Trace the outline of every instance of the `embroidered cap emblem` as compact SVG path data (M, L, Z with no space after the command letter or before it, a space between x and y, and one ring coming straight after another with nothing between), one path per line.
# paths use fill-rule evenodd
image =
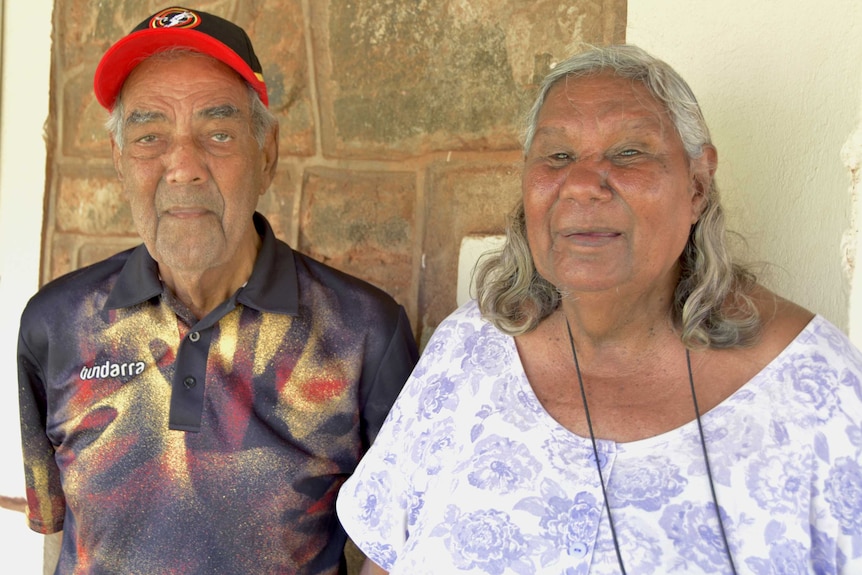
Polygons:
M195 13L189 10L178 8L169 8L154 15L150 21L150 28L196 28L200 23L200 17Z

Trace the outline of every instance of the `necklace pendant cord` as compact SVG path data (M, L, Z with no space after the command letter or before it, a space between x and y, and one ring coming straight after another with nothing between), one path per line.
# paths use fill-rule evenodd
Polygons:
M733 575L737 575L737 572L730 549L728 540L718 504L713 478L703 431L699 408L697 401L693 378L689 348L686 348L686 358L690 387L704 460L711 493L722 539Z
M578 378L579 388L591 441L596 466L599 476L605 509L607 514L615 551L622 575L626 575L618 538L611 513L597 447L578 359L568 318L566 316L566 325L573 358ZM719 507L705 441L694 384L689 351L686 347L686 360L691 392L703 455L713 503L722 539L732 574L737 575L737 571L734 563Z
M578 360L574 345L570 324L566 317L566 324L572 353L578 378L580 392L585 413L586 421L588 426L596 467L599 475L605 510L606 510L615 550L620 567L622 575L627 575L622 558L621 551L614 523L612 518L600 461L588 407L586 395Z

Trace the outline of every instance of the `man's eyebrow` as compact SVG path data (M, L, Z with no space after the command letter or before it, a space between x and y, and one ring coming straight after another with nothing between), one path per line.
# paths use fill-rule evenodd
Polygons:
M239 116L240 112L239 108L231 104L226 104L203 109L198 112L196 116L206 119L218 119L231 118ZM167 116L163 112L134 110L126 117L125 125L140 125L167 120Z
M126 118L125 123L127 126L132 125L140 125L153 122L166 120L166 116L160 112L148 111L133 110Z
M218 119L231 118L239 116L240 112L239 108L231 104L222 105L206 108L198 112L197 115L205 119Z

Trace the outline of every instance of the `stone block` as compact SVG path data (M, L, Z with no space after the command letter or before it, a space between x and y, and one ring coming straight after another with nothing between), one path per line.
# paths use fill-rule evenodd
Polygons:
M238 2L234 21L243 25L253 42L264 72L272 112L280 119L280 152L287 155L310 156L315 153L315 124L306 47L305 24L301 0L282 0L278 2ZM213 8L213 13L222 13Z
M93 91L93 69L88 66L69 73L61 86L63 107L61 133L61 157L83 162L90 162L100 159L105 166L111 166L111 152L110 137L105 125L109 113L96 101Z
M141 244L143 242L138 236L124 238L108 238L88 239L82 242L77 251L74 261L74 265L75 269L87 266L112 256L122 251Z
M78 245L77 237L59 233L55 233L51 235L50 248L43 246L48 253L42 260L48 262L47 266L43 264L41 283L44 284L76 269L75 262Z
M440 163L432 166L427 177L425 236L423 242L422 265L419 295L419 307L422 313L421 328L425 335L456 308L456 301L459 249L463 237L472 234L500 234L505 228L506 219L520 196L520 153L510 155L510 161L491 165L472 163Z
M292 165L283 160L279 165L273 182L265 194L260 198L257 208L270 222L276 237L295 247L294 207L298 195L297 190L298 177L296 176Z
M61 232L71 232L89 235L130 235L135 233L130 208L122 193L122 188L113 171L102 170L98 171L94 170L86 174L62 174L59 181L54 217L57 230Z
M72 271L102 260L122 251L141 243L140 238L136 236L120 237L90 237L77 234L65 234L59 233L53 235L51 267L47 275L43 275L43 283L59 277Z
M415 213L416 181L415 174L402 172L364 172L319 168L307 170L304 177L300 215L299 249L317 259L372 283L387 291L410 311L415 310L411 303L413 299L413 254L415 242Z
M526 110L534 94L536 79L544 76L553 60L560 60L574 51L580 42L612 38L623 40L625 23L615 19L624 1L560 3L555 0L475 0L471 2L416 2L412 0L334 0L312 4L312 17L320 31L314 42L322 121L322 142L325 155L336 157L397 158L447 150L509 150L518 148L517 120Z

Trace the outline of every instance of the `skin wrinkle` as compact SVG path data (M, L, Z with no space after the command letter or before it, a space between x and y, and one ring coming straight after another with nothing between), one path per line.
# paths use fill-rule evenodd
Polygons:
M600 289L603 275L615 288L613 277L621 278L628 273L630 287L638 282L632 277L642 277L655 288L654 280L646 280L651 264L664 260L658 267L668 283L674 285L678 272L676 259L666 254L681 252L690 228L700 214L700 204L691 184L692 166L683 152L681 140L665 128L670 121L664 110L653 101L647 106L635 105L645 100L639 92L647 90L625 81L628 98L624 102L604 100L602 91L588 87L619 81L614 75L605 74L580 79L580 90L559 86L551 89L540 116L540 121L525 163L524 182L528 237L537 270L552 283L567 291L578 291L578 284L562 277L578 275L588 281L597 278L587 290ZM609 233L618 234L600 254L585 247L573 248L571 232ZM659 247L672 236L663 234L657 238L643 231L667 226L670 215L682 219L668 248ZM666 186L690 197L689 205L657 194ZM639 151L632 159L620 155L630 148ZM562 124L549 120L560 116L568 119ZM562 263L571 258L580 264ZM549 252L559 257L548 259ZM665 148L670 141L674 150Z
M251 222L257 203L273 179L277 154L277 127L269 129L261 147L253 131L253 101L246 83L232 70L216 60L195 55L182 54L167 58L148 59L135 69L125 83L122 96L125 114L122 145L112 139L114 162L139 233L159 266L160 275L175 295L199 318L230 296L249 277L261 241Z

